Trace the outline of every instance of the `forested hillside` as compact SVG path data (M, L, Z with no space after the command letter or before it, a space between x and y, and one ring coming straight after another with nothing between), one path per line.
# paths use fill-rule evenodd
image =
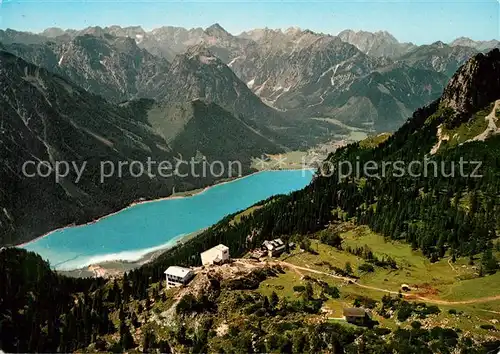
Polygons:
M261 202L263 207L244 217L236 224L230 222L234 216L229 216L195 239L161 257L157 262L135 271L159 279L160 271L170 264L179 263L190 265L199 264L199 259L190 257L198 251L222 242L229 246L232 254L240 255L247 249L269 238L280 236L286 240L294 234L306 235L324 228L329 224L351 220L357 223L369 225L389 238L406 241L432 259L436 259L448 252L458 255L474 255L491 247L491 240L497 237L500 229L500 194L500 136L493 136L484 141L473 141L451 148L441 148L435 156L430 153L437 140L438 126L446 122L450 124L456 120L458 125L463 124L464 114L468 114L470 120L483 118L473 115L480 108L473 104L467 113L454 114L447 101L438 101L415 112L412 117L393 135L376 147L368 148L358 143L340 149L327 158L324 168L309 186L292 194ZM340 178L338 172L326 177L329 165L338 166L341 161L350 161L353 167L371 160L382 166L384 162L391 162L383 178L364 175ZM500 51L496 50L485 56L481 54L473 59L482 72L496 68L500 62ZM412 161L422 161L426 159L436 162L437 170L431 164L425 177L424 164L416 165L412 175L396 171L392 162L400 161L407 166ZM467 64L452 79L452 85L469 75ZM462 177L458 164L461 160L470 162L481 161L480 169L476 171L477 164L464 164ZM496 93L487 91L489 86L485 83L478 95L491 97ZM258 232L251 242L247 242L247 237L254 230ZM455 174L451 176L452 161L456 163ZM467 79L460 87L465 88L468 84ZM444 162L444 174L440 169ZM476 179L475 174L483 176Z

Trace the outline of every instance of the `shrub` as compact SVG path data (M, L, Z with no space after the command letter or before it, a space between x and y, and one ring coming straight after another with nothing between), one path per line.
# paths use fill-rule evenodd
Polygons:
M323 289L325 293L333 298L339 298L340 296L340 292L338 288L334 286L330 286L329 284L325 284L327 285L323 287Z
M293 287L293 290L296 292L301 292L305 291L305 286L299 285L297 285Z
M387 328L382 327L378 327L374 329L374 331L377 335L381 336L386 335L391 333L391 330Z
M430 305L432 306L427 306L424 311L421 312L426 315L435 314L439 314L441 312L439 308L435 305Z
M187 313L192 311L196 308L197 302L195 297L191 294L185 294L178 303L176 309L177 313Z
M343 239L340 237L338 233L335 233L329 230L324 230L320 233L319 237L321 242L330 246L340 249L342 248L341 246Z
M414 321L411 323L411 327L415 329L420 329L422 325L419 321Z
M496 330L495 326L494 326L490 324L484 324L480 325L481 330L482 329L489 330Z
M358 268L359 271L364 272L374 272L375 269L374 268L371 264L365 263L363 264L361 264Z
M364 296L357 296L354 301L354 306L356 307L360 307L362 306L366 308L373 309L376 307L377 303L377 301L371 298Z

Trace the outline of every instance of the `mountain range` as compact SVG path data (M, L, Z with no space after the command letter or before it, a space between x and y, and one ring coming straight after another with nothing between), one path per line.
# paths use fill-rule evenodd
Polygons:
M309 186L292 194L275 196L228 216L215 225L169 249L150 262L113 279L70 278L54 272L39 255L15 248L0 248L0 347L7 352L170 352L423 353L493 353L499 350L497 319L500 215L500 49L474 55L454 73L438 99L418 109L394 134L374 135L363 141L347 145L330 154ZM114 105L53 74L2 51L0 58L0 91L2 95L2 157L12 158L2 165L2 184L7 173L8 188L0 191L7 196L29 185L18 183L15 165L34 152L49 160L60 155L88 152L115 155L163 154L186 129L192 132L184 139L201 139L194 147L181 141L180 148L191 149L206 145L205 136L220 126L233 127L236 141L222 143L232 148L249 135L258 141L247 146L269 143L220 106L197 99L189 103L155 102L146 99ZM11 197L8 202L29 207L27 221L39 212L51 217L55 190L41 183L19 202ZM196 274L189 284L165 289L165 270L174 265L188 267ZM224 243L229 249L232 260L227 264L202 266L200 251ZM287 255L271 258L255 256L265 240L280 237ZM341 162L375 167L343 177L328 173L328 166ZM83 203L93 189L79 190L64 181L57 198L78 195ZM368 323L332 318L334 306L344 308L345 317L360 310ZM2 226L13 219L10 205L6 208L2 198ZM449 167L434 173L425 172L432 165ZM206 51L203 60L219 65ZM127 192L127 185L120 185L115 195ZM467 164L453 170L449 166L460 161ZM227 134L216 132L218 139L228 138ZM401 174L396 162L408 168ZM95 110L103 113L96 119Z
M461 37L449 44L439 42L422 46L399 42L387 32L369 32L346 30L335 36L292 27L286 30L256 29L234 36L217 23L206 28L187 29L180 27L165 26L147 32L139 26L88 27L82 30L66 30L50 28L38 34L10 30L0 31L0 41L7 50L30 62L63 76L86 89L115 102L136 98L151 98L157 100L170 100L168 82L178 82L185 71L179 70L179 62L186 59L186 53L209 51L219 61L218 68L227 79L235 82L232 86L242 90L242 83L273 111L268 110L262 115L274 117L268 120L283 124L283 116L294 136L304 131L303 122L309 127L307 136L296 136L290 144L306 141L310 144L325 139L325 132L343 133L338 122L347 123L370 132L392 131L398 128L415 109L439 97L446 82L460 65L473 55L499 45L499 41L478 42ZM197 89L189 88L187 92L172 90L174 99L196 99L202 90L207 100L211 100L215 91L206 87L215 85L207 78L202 80L196 79L189 80L201 86ZM206 75L200 68L190 68L189 75ZM263 106L255 98L247 102L247 106ZM232 105L232 99L228 102L214 101L224 107ZM214 67L203 62L208 73ZM255 112L265 112L261 107L251 109ZM172 63L176 63L174 70L170 70Z
M0 235L2 245L31 239L37 235L63 225L84 222L119 209L140 198L152 198L169 195L174 185L184 189L200 187L215 182L209 178L178 181L155 177L133 178L130 174L103 185L96 180L99 169L98 160L172 160L179 155L225 161L239 159L249 173L251 159L262 154L307 148L328 140L347 138L352 128L372 133L395 130L418 108L438 98L452 73L470 57L479 53L477 47L498 45L498 42L478 43L463 40L452 45L439 42L424 46L400 44L386 32L368 33L345 32L337 36L293 28L287 30L257 29L234 36L216 23L205 29L190 29L164 27L148 32L139 27L90 27L80 31L51 28L37 34L10 30L0 31L1 55L0 89L2 162L0 181ZM89 161L87 172L76 185L73 174L57 182L42 178L28 178L20 174L23 161L47 161L53 167L58 160L81 162ZM17 198L10 198L14 190Z

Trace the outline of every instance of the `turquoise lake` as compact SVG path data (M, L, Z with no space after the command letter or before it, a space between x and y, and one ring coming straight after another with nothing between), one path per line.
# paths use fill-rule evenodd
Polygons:
M303 188L311 182L314 170L282 170L280 171L264 171L223 184L216 185L194 196L147 202L127 208L115 214L105 217L94 223L57 230L44 237L25 244L21 248L36 252L49 261L52 267L59 270L73 270L104 261L116 260L137 261L147 253L173 245L184 236L215 224L225 216L248 207L273 195L289 193Z

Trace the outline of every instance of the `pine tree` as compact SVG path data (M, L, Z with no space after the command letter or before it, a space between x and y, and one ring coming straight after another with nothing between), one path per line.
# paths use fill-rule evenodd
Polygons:
M144 353L146 353L150 351L151 349L156 347L156 339L154 334L151 330L147 330L144 335L143 350Z
M497 266L497 261L493 254L492 249L493 245L492 247L491 241L490 243L488 243L487 247L483 253L481 260L481 268L485 274L492 274L496 272L498 265Z
M135 345L133 338L130 332L129 328L125 323L123 320L120 324L120 344L123 349L126 350L133 348Z
M262 308L268 310L270 307L270 305L268 297L264 297L263 301Z
M314 292L312 285L310 282L307 282L304 292L302 294L304 300L307 301L311 300L313 298Z
M352 274L353 272L352 266L351 266L350 262L346 262L345 265L345 270L347 274Z
M270 297L270 301L269 299L270 306L273 310L276 309L277 305L278 305L279 299L278 295L273 291Z

